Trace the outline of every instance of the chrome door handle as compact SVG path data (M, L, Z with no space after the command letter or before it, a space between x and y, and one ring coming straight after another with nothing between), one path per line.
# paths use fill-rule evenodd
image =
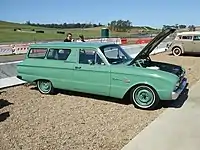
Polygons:
M119 79L114 77L111 79L116 80L121 80Z

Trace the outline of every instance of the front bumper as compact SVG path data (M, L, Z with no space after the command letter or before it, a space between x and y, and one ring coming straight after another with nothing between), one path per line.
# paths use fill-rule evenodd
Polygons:
M176 100L185 88L187 85L187 80L185 77L182 81L182 82L179 87L179 88L172 92L172 100Z

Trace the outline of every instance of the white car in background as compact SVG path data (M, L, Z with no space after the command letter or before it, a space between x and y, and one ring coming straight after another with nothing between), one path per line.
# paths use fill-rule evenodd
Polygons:
M179 56L185 53L200 53L200 31L193 31L189 32L185 32L177 33L177 34L174 40L169 44L168 43L167 49L170 51L172 51L172 54L175 56Z

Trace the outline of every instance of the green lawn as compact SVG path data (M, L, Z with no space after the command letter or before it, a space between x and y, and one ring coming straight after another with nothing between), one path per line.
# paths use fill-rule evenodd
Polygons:
M79 34L83 34L86 38L91 38L100 37L100 32L101 28L100 27L92 28L87 28L83 30L81 29L63 29L63 30L52 28L48 28L31 26L22 24L0 21L0 43L20 42L30 42L34 41L51 40L62 40L66 37L65 36L64 34L58 34L55 32L59 31L70 32L72 33L74 38L77 38ZM113 37L125 37L130 36L130 35L135 33L139 30L145 29L145 27L139 27L134 27L130 33L124 32L110 32L110 36ZM33 30L32 29L45 31L45 33L29 33ZM24 32L14 31L15 27L16 28L22 28L20 29ZM146 27L149 31L150 30L152 29L150 27Z

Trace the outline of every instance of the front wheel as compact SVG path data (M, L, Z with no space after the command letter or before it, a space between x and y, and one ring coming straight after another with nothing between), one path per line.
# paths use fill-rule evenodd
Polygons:
M38 90L43 94L53 94L54 90L54 89L51 82L47 80L38 80L37 83Z
M132 102L136 108L145 109L152 110L150 109L155 109L158 105L160 101L156 91L150 87L146 85L140 85L131 90L130 97L130 98Z
M182 52L181 48L177 47L175 47L174 49L173 47L172 54L175 56L179 56L183 53Z

